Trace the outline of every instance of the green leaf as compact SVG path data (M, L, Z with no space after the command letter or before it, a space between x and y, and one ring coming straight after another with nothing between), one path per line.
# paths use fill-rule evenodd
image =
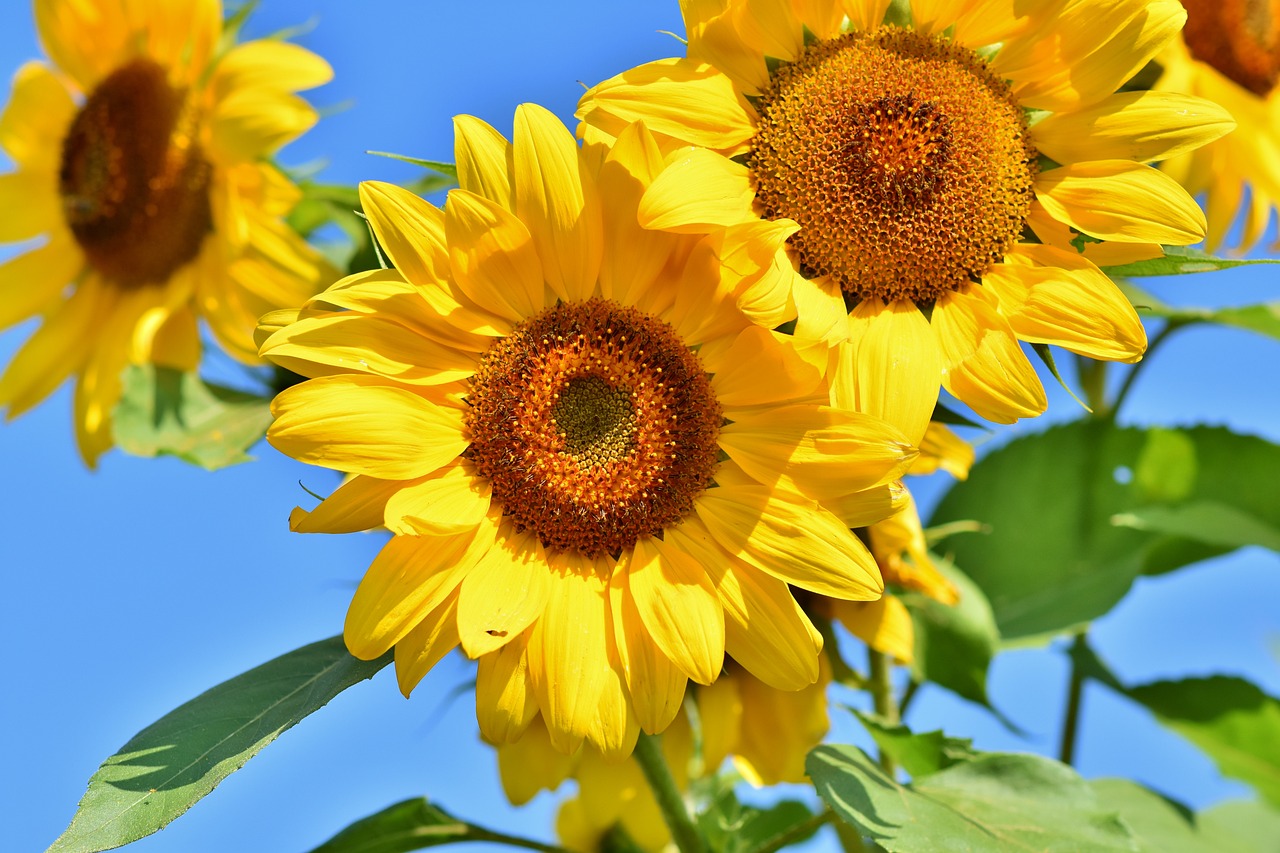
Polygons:
M822 799L841 817L891 853L971 853L978 850L987 853L1092 853L1096 851L1134 851L1134 838L1113 810L1100 804L1092 788L1069 767L1041 756L988 753L903 786L888 777L864 752L852 746L822 745L810 752L805 765Z
M1164 257L1102 268L1111 277L1125 277L1168 276L1207 272L1236 267L1260 264L1275 264L1280 262L1272 259L1230 259L1217 257L1200 250L1183 247L1165 246Z
M1162 533L1181 538L1191 538L1201 543L1231 549L1252 545L1280 551L1280 530L1240 510L1212 502L1197 502L1177 507L1149 507L1115 515L1112 523L1149 532Z
M887 754L914 778L930 775L976 756L969 739L948 737L940 730L916 734L903 724L889 725L883 718L855 710L854 712L875 741L881 752Z
M450 178L455 185L458 178L456 166L450 163L429 160L388 152L368 150L366 154L385 157L416 165L433 171Z
M934 565L957 587L960 601L954 606L946 605L920 593L904 593L901 598L911 612L915 639L915 658L912 666L914 679L922 682L927 680L944 687L969 700L989 706L986 688L987 671L1001 641L991 607L983 590L947 560L934 556Z
M1263 303L1255 305L1217 308L1191 307L1171 307L1153 295L1128 282L1121 282L1120 286L1134 305L1140 307L1144 313L1180 324L1211 323L1234 327L1264 335L1276 339L1280 339L1280 302Z
M1270 541L1265 534L1280 527L1280 501L1275 500L1275 483L1280 482L1280 445L1215 427L1147 430L1117 427L1104 421L1091 420L1061 426L1014 441L977 462L966 481L955 484L937 507L929 527L962 520L980 520L988 533L947 539L950 556L987 595L1003 640L1030 643L1071 630L1107 612L1127 592L1135 577L1145 571L1166 571L1224 550L1236 541ZM1180 509L1194 525L1173 528L1171 511ZM1210 527L1223 519L1232 521L1226 531Z
M1263 802L1238 800L1223 803L1201 812L1197 816L1202 833L1214 843L1214 853L1245 853L1276 853L1276 839L1280 838L1280 811Z
M1118 811L1137 839L1140 853L1244 853L1248 848L1226 847L1218 845L1201 831L1194 814L1183 805L1129 780L1117 779L1102 779L1092 782L1092 786L1099 799Z
M115 443L129 454L145 457L170 455L211 470L250 460L246 451L264 435L271 421L269 399L204 382L197 374L151 365L130 365L123 374L123 394L114 412L113 431Z
M92 853L113 849L158 831L187 810L274 739L352 685L369 678L391 661L390 654L366 663L349 655L341 637L332 637L288 653L214 687L148 726L103 763L91 779L70 825L47 853Z
M1032 348L1061 387L1070 397L1086 411L1092 413L1092 409L1081 399L1062 377L1057 366L1051 349L1048 345L1041 343L1032 343Z
M422 797L402 801L353 823L315 849L310 853L404 853L444 844L466 841L488 840L487 834L452 816Z
M784 800L764 809L740 803L731 785L725 785L717 789L709 804L697 817L698 826L713 853L748 853L766 846L814 819L814 812L800 801ZM816 824L811 828L803 829L795 838L793 843L809 838L819 828ZM725 774L716 774L726 782Z
M1244 679L1222 676L1161 682L1130 688L1126 694L1152 711L1163 724L1185 737L1212 758L1222 774L1249 783L1272 805L1280 805L1280 702Z

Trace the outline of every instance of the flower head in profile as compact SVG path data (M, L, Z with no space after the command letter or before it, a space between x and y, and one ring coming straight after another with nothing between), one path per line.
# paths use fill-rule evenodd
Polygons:
M219 0L35 0L36 25L52 65L31 61L17 72L12 95L0 118L0 143L17 170L0 176L0 242L40 239L39 245L0 266L0 329L36 316L43 320L0 378L0 403L12 418L38 404L69 377L75 376L75 421L81 453L90 465L111 445L111 413L121 393L120 375L128 363L150 363L192 370L200 359L199 318L229 354L258 364L253 338L257 317L268 310L299 304L333 276L325 262L281 221L297 199L297 189L264 159L314 124L316 112L293 92L326 83L332 75L326 62L300 47L273 40L226 47Z
M691 237L642 230L635 206L663 161L654 139L640 124L623 131L612 148L579 145L561 122L540 107L519 108L512 143L474 117L456 119L458 182L442 210L397 187L369 182L360 187L364 211L395 269L349 276L298 310L266 318L262 354L311 379L278 395L268 440L291 457L356 475L311 512L295 511L295 530L336 532L387 526L395 535L372 563L349 607L344 638L356 657L375 658L394 646L399 683L406 696L442 655L458 645L479 663L476 692L480 729L492 743L514 742L539 715L556 749L569 754L585 740L609 757L630 754L639 730L661 731L674 719L689 679L705 685L719 677L726 652L766 683L795 691L816 681L821 637L793 599L789 584L838 598L875 599L883 586L874 559L849 529L882 518L894 508L889 484L916 456L900 430L885 421L827 404L825 345L805 348L753 321L751 312L773 318L783 304L771 252L758 258L723 236Z
M644 120L675 160L646 193L639 214L645 227L695 234L754 227L760 220L799 226L776 250L793 272L798 335L855 342L855 356L872 374L893 375L899 397L935 400L940 384L985 418L1004 423L1044 411L1045 391L1018 342L1053 344L1095 359L1138 361L1146 337L1134 309L1097 265L1160 255L1160 244L1190 245L1204 237L1204 216L1177 182L1146 164L1189 150L1224 133L1232 124L1223 110L1193 97L1116 91L1176 34L1184 15L1176 0L1061 0L892 4L885 0L685 0L688 55L635 67L589 90L578 105L584 138L610 137L634 120Z
M1202 148L1166 162L1163 168L1194 194L1205 192L1208 223L1207 246L1211 251L1221 245L1240 211L1244 211L1243 230L1236 246L1243 251L1261 239L1274 211L1280 210L1280 2L1276 0L1183 0L1188 18L1181 37L1158 58L1164 70L1155 88L1162 91L1202 96L1219 104L1232 114L1238 125L1234 132Z

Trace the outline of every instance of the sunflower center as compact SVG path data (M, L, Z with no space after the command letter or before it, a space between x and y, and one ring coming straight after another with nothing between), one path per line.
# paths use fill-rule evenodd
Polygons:
M1019 238L1032 198L1037 155L1030 143L1026 121L1007 84L995 77L976 53L946 41L890 26L813 43L796 61L778 68L758 105L761 122L747 161L756 186L757 210L767 218L791 218L803 226L790 242L807 277L827 276L840 285L850 303L869 298L927 303L978 279Z
M702 365L669 325L643 312L594 298L586 302L560 304L520 324L486 351L471 382L467 423L472 440L468 454L480 474L491 482L494 498L520 527L533 530L547 547L594 555L617 553L679 521L692 510L694 498L709 486L717 457L721 410Z
M1280 0L1182 0L1188 16L1183 35L1189 50L1195 58L1211 66L1235 83L1261 97L1267 97L1280 81Z
M194 117L181 90L173 89L162 66L142 58L116 69L92 91L74 119L63 143L59 180L64 218L91 265L107 280L128 288L167 280L177 269L195 258L212 225L209 191L211 168L193 135Z

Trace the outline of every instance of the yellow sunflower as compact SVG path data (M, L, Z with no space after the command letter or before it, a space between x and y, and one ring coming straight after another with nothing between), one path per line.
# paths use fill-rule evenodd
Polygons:
M1096 264L1159 255L1159 244L1189 245L1204 237L1204 216L1177 182L1146 164L1184 152L1226 133L1232 123L1225 111L1196 97L1115 90L1174 37L1185 15L1176 0L922 0L892 5L886 0L684 0L688 55L635 67L587 91L577 111L586 140L614 136L631 121L644 120L674 161L649 189L640 208L640 221L649 228L701 234L763 220L800 226L778 251L793 273L799 335L852 340L868 371L891 376L907 397L936 396L940 384L983 417L1003 423L1044 410L1043 387L1018 341L1053 344L1092 358L1136 362L1145 350L1145 332L1132 306Z
M258 316L271 309L298 305L334 276L328 265L280 219L297 201L297 189L264 158L314 124L316 113L293 92L322 84L332 77L328 63L302 48L276 40L222 47L222 12L219 0L35 0L38 34L53 65L31 61L17 72L10 101L0 117L0 144L18 168L0 177L0 242L41 240L34 248L0 266L0 329L36 316L43 320L0 378L0 402L11 419L41 402L69 376L76 377L75 420L80 451L90 466L111 444L111 413L121 393L120 375L128 363L152 363L192 370L201 358L197 318L203 318L226 351L246 362L259 363L252 336Z
M917 455L899 430L881 419L827 405L825 345L805 347L754 322L740 306L782 305L772 250L756 256L723 235L689 236L643 231L635 221L638 199L663 162L655 142L641 124L621 132L614 147L578 146L571 133L546 110L528 104L517 110L513 143L474 117L456 119L458 183L442 210L393 185L363 183L363 210L394 269L351 276L311 300L300 312L280 312L264 320L262 354L312 379L278 395L268 439L288 456L356 475L311 512L294 511L295 530L335 532L385 526L395 534L372 563L350 605L344 634L351 653L369 660L394 647L398 680L406 696L442 655L459 644L479 665L476 692L480 730L493 743L513 741L539 713L557 750L569 753L586 740L609 757L630 754L639 729L661 731L674 719L688 679L707 685L719 676L726 652L766 683L795 691L816 681L821 638L792 597L788 584L838 598L875 599L883 589L875 561L849 528L872 523L892 511L890 483Z
M1155 89L1203 96L1225 107L1239 124L1236 131L1205 147L1166 162L1164 169L1193 193L1205 192L1208 223L1207 247L1212 251L1221 244L1242 207L1245 212L1243 231L1236 246L1244 251L1263 236L1273 211L1280 210L1280 58L1280 0L1182 0L1188 16L1181 38L1159 57L1164 70Z

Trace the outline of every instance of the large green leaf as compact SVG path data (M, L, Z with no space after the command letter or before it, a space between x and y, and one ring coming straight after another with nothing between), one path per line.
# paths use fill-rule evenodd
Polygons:
M465 841L483 841L494 840L494 834L471 825L452 816L423 797L402 801L352 824L312 851L312 853L405 853L434 846Z
M1166 245L1163 257L1103 268L1111 277L1132 277L1165 276L1208 272L1242 266L1280 263L1278 260L1264 259L1221 258L1196 249Z
M971 760L976 754L972 748L970 740L946 736L942 730L920 733L914 733L903 724L889 725L883 718L854 710L855 714L875 741L881 752L888 755L913 778L930 775L961 762Z
M987 705L986 677L990 662L998 649L1000 638L990 604L982 590L947 560L935 557L935 565L957 588L961 599L956 606L948 606L919 593L907 593L901 596L911 612L915 631L914 679L939 684L972 701Z
M146 457L170 455L211 470L250 460L246 451L264 435L271 421L269 399L203 382L197 374L151 365L129 366L123 377L123 394L114 412L113 433L116 444L130 454Z
M1263 851L1246 844L1226 839L1211 830L1207 832L1202 829L1196 815L1184 806L1130 780L1118 779L1103 779L1092 782L1092 786L1098 797L1110 807L1116 809L1137 838L1140 853L1250 853Z
M1270 803L1280 806L1280 701L1243 679L1222 676L1156 683L1128 688L1127 695L1150 709L1163 724L1181 734L1212 758L1222 774L1249 783Z
M92 778L69 826L47 853L94 853L115 848L154 833L173 821L275 738L352 685L369 678L391 661L390 654L371 662L357 660L347 652L341 637L333 637L292 651L214 687L145 728L102 764Z
M1200 427L1181 430L1118 428L1102 420L1068 424L1014 441L976 463L967 481L955 484L938 506L930 525L976 518L990 533L948 539L951 558L988 596L1001 637L1026 643L1064 632L1104 614L1126 593L1135 577L1145 571L1165 571L1230 549L1234 544L1271 542L1266 532L1280 527L1280 501L1274 500L1275 483L1280 481L1280 447L1257 437L1237 435L1224 428ZM1171 524L1180 512L1186 525ZM1231 527L1218 526L1230 516Z
M971 853L978 850L987 853L1092 853L1096 851L1136 851L1132 834L1112 809L1101 804L1092 789L1069 766L1035 755L989 753L917 780L909 787L890 779L865 753L853 746L822 745L810 752L805 765L820 795L836 813L890 853Z
M1237 800L1223 803L1201 812L1197 816L1202 833L1215 844L1214 853L1235 853L1236 849L1259 853L1275 853L1280 846L1276 843L1280 836L1280 810L1259 801L1245 801Z

